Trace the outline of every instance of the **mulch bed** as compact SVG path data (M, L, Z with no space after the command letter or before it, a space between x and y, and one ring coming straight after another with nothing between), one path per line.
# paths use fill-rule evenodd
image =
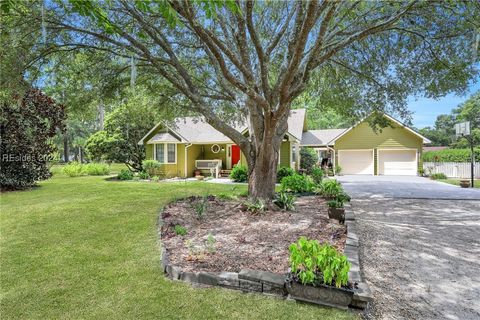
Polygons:
M210 196L208 200L207 210L199 219L193 205L202 199L196 197L192 197L172 203L165 208L162 214L163 223L161 228L162 242L168 252L171 264L180 267L185 271L206 271L214 272L225 271L238 272L242 269L252 269L284 274L288 271L289 261L289 245L303 236L323 242L329 242L342 252L346 242L346 228L335 220L328 219L327 205L325 200L317 196L298 197L296 202L294 211L277 211L271 210L255 215L245 210L242 200L223 200ZM184 236L176 235L175 230L175 225L180 225L186 228L188 233Z

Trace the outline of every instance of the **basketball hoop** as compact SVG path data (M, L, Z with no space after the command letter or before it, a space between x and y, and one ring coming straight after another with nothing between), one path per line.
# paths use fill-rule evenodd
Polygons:
M470 122L468 121L464 122L455 124L455 130L456 136L457 138L461 136L466 136L470 135Z

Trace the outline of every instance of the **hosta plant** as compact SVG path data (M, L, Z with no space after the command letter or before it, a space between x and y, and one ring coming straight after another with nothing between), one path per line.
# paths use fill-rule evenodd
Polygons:
M294 204L296 199L294 195L288 193L283 191L282 191L278 193L276 197L273 201L277 206L287 211L291 211L295 209L295 208Z
M351 265L348 261L345 255L338 252L334 247L327 243L321 244L316 240L310 240L305 237L301 237L296 243L291 244L289 248L290 254L290 264L291 272L297 275L301 283L314 285L321 283L328 285L334 285L339 288L348 284L348 275Z

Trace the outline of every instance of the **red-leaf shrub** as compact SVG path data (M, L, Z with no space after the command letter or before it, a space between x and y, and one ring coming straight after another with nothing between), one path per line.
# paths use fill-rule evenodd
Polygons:
M0 124L1 165L0 180L1 190L25 189L34 185L36 181L47 179L51 174L47 165L51 160L56 147L51 142L51 138L55 136L57 129L64 130L65 110L64 106L57 104L54 100L37 89L29 89L21 99L12 99L10 103L3 103Z

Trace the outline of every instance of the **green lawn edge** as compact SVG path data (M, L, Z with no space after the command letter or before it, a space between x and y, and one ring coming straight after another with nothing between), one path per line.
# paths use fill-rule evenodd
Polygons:
M173 199L195 194L222 193L241 194L247 187L198 182L160 183L107 181L105 177L85 177L67 178L57 171L52 179L39 183L39 187L24 191L2 193L0 204L0 240L1 258L0 281L1 288L0 313L4 319L228 319L355 319L359 316L353 312L321 307L255 294L246 294L230 290L215 288L193 288L185 283L166 279L160 270L159 242L156 225L159 209Z

